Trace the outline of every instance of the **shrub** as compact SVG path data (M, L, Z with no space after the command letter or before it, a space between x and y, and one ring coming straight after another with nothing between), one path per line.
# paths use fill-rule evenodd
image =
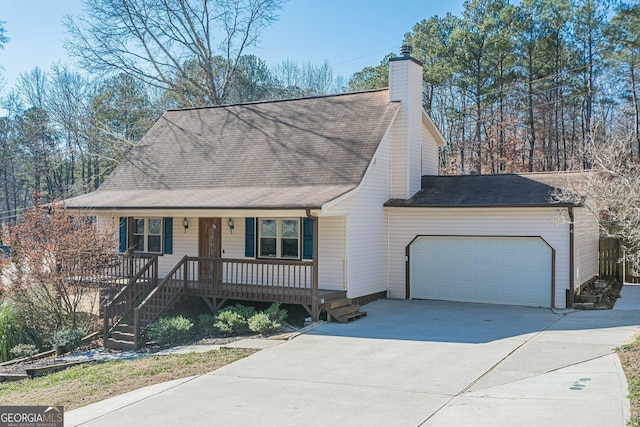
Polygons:
M266 312L260 312L253 316L248 320L248 325L250 330L262 334L266 334L274 332L281 328L282 324L276 321L272 320Z
M217 331L223 335L240 334L245 334L250 331L248 323L248 319L256 314L256 310L252 307L237 304L234 306L227 307L216 314L214 326Z
M191 330L194 324L191 320L181 316L166 318L162 318L150 325L147 334L148 338L161 345L176 344L184 342L188 340L192 337Z
M208 314L200 314L198 317L198 328L202 333L207 334L211 334L217 332L218 330L215 325L217 321L215 316Z
M24 358L35 354L39 351L36 346L32 344L19 344L10 349L10 353L13 358Z
M250 318L257 313L256 309L254 307L241 305L242 304L235 304L237 305L230 307L224 309L233 311L237 313L243 318L248 320Z
M244 317L236 311L227 309L221 311L215 316L216 320L214 326L217 331L223 335L244 334L249 331L248 324L248 319Z
M23 318L20 313L17 307L11 304L5 303L0 305L0 361L5 361L11 359L11 350L16 346L22 344L31 344L36 346L41 342L37 332L25 326L22 322Z
M281 303L277 302L279 303L274 303L267 308L264 312L269 318L271 320L278 323L283 323L288 315L288 311L280 308Z
M85 335L85 332L79 329L64 329L56 332L50 339L52 344L62 348L69 352L70 352L77 348L80 344Z
M253 307L237 304L233 306L227 307L219 312L212 320L212 316L208 315L201 315L199 319L202 330L215 331L224 335L245 334L251 331L263 334L274 332L281 327L288 314L286 310L280 309L280 303L274 303L265 310L259 313Z

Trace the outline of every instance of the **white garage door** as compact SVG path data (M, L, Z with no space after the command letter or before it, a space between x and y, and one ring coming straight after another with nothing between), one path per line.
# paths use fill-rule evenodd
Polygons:
M484 237L420 236L410 245L410 298L520 305L539 307L547 307L551 306L552 249L540 237Z

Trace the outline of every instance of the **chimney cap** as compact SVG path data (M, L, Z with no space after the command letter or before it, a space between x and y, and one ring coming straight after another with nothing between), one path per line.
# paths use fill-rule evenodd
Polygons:
M404 56L410 56L412 52L412 46L409 44L402 44L400 47L400 54L402 54Z

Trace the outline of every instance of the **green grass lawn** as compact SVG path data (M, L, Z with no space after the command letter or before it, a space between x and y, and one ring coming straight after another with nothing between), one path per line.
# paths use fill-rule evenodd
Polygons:
M631 407L631 418L628 425L634 427L640 427L640 337L637 337L633 343L620 347L617 352L623 366L629 386L629 396Z
M62 405L66 411L71 410L146 386L181 378L208 373L251 354L257 350L223 349L201 353L197 353L155 356L150 356L135 360L84 364L38 378L0 384L0 405Z

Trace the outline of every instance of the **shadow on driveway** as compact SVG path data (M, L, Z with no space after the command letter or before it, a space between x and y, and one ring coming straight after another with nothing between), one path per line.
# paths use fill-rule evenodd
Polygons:
M640 312L636 310L617 311L613 310L571 312L567 311L555 312L549 309L502 305L422 300L379 300L363 306L362 310L367 311L367 316L354 322L346 324L327 322L309 332L309 334L379 339L444 342L479 344L538 332L545 329L554 330L577 330L611 328L623 326L637 326L640 322Z

